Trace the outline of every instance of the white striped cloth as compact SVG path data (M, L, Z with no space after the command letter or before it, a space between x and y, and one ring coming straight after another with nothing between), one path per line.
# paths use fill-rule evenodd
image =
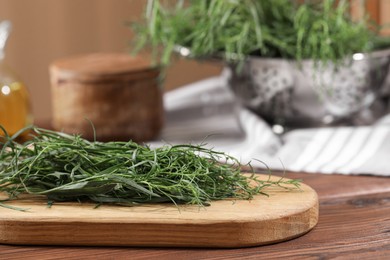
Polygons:
M237 158L244 164L250 162L252 166L261 167L265 164L272 169L302 172L332 174L364 174L390 176L390 114L372 126L322 128L310 129L299 129L291 131L282 136L277 136L263 120L251 112L236 105L233 97L226 87L225 75L219 76L191 84L165 94L164 99L167 118L165 127L160 136L161 141L149 143L153 146L180 143L190 143L194 144L205 143L207 147L229 154Z

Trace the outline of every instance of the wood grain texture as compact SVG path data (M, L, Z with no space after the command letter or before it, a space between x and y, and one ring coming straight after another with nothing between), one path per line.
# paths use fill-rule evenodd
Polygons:
M0 259L134 259L222 259L354 259L387 259L390 254L390 179L382 177L331 175L295 173L289 173L288 178L301 178L318 192L320 203L320 216L318 224L313 230L304 236L286 242L258 247L239 249L217 249L157 248L113 247L89 247L31 246L18 246L0 245Z
M159 68L150 67L149 62L141 57L133 56L123 53L94 53L60 59L54 62L50 67L50 77L53 106L53 126L56 130L74 134L82 134L84 138L91 139L95 138L100 141L127 140L131 139L138 142L147 141L157 137L162 127L164 120L162 93L158 78L160 74ZM91 121L97 132L91 127Z
M141 56L132 56L126 53L91 53L87 54L67 57L56 60L50 66L51 73L55 75L55 79L64 82L70 82L68 81L87 83L100 83L108 81L135 80L151 78L156 78L159 73L159 68L151 66L151 61Z
M45 199L24 199L7 203L7 204L23 208L29 208L28 212L0 208L0 242L8 244L69 245L142 246L208 247L244 247L274 243L297 237L308 232L318 223L318 200L316 192L303 183L301 189L288 191L279 187L266 189L269 197L260 195L249 201L245 200L227 200L214 202L208 207L166 205L162 204L132 207L108 206L104 205L95 209L94 204L62 203L56 203L51 208L47 208Z

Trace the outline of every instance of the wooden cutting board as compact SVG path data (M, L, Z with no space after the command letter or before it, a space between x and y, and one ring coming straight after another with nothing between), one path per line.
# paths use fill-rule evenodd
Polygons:
M18 211L0 207L0 243L7 244L46 245L77 245L100 246L149 246L158 247L162 246L183 247L247 247L279 242L294 238L304 234L309 231L318 223L318 198L316 192L303 183L300 190L287 191L279 188L267 188L268 197L260 195L249 201L243 200L228 200L212 202L211 206L206 207L192 206L177 206L166 204L126 207L105 205L95 208L95 204L83 203L55 203L49 209L46 198L30 197L6 203L10 205L29 209L25 212Z

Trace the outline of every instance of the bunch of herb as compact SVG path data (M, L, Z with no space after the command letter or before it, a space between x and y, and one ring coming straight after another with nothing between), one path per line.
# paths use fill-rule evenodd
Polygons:
M254 174L247 176L240 173L241 166L236 159L220 152L193 145L180 145L166 146L154 149L132 142L108 142L88 141L77 135L71 135L34 127L22 130L10 138L3 129L5 134L0 155L0 191L9 194L9 199L13 199L24 193L39 195L46 195L49 200L56 201L81 201L85 199L98 203L112 203L130 205L141 203L150 203L171 202L176 204L183 203L201 205L207 205L210 201L229 198L244 199L249 199L258 194L263 194L263 188L274 185L283 187L286 183L299 187L299 181L281 179L277 181L265 180L258 180ZM28 130L36 134L33 139L22 144L14 141L18 135ZM223 159L227 163L220 163Z
M184 46L190 49L192 57L201 57L218 56L229 62L245 59L249 55L255 55L265 57L279 57L298 60L307 59L324 62L338 62L349 55L358 52L369 52L381 45L376 42L383 42L383 38L377 36L380 27L374 26L366 17L358 21L353 21L348 13L349 7L348 1L344 0L302 1L292 0L202 0L185 1L149 0L143 19L132 26L136 34L136 42L135 51L147 46L151 47L157 57L161 57L160 62L168 65L176 46ZM386 40L385 46L390 46L390 41Z

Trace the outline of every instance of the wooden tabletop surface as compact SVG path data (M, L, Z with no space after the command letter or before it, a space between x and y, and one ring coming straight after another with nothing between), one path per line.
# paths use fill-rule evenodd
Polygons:
M299 178L316 190L320 200L320 212L319 223L312 231L301 237L285 242L264 246L239 249L147 248L109 247L74 247L46 246L20 246L0 245L0 259L160 259L273 259L389 259L390 253L390 178L367 176L352 176L294 173L287 173L288 178Z

